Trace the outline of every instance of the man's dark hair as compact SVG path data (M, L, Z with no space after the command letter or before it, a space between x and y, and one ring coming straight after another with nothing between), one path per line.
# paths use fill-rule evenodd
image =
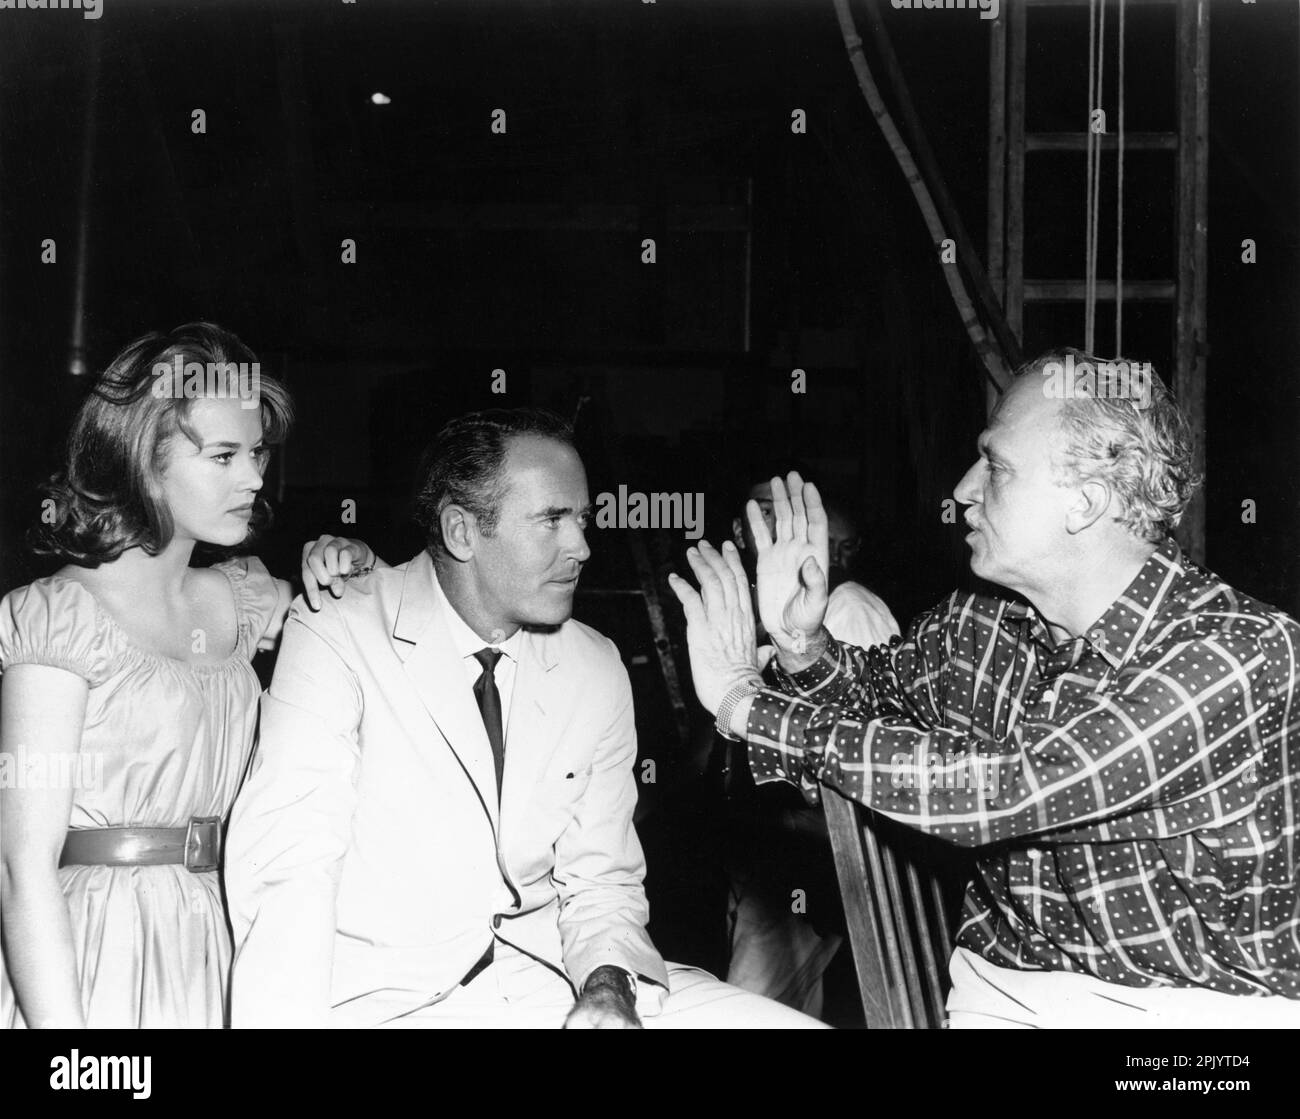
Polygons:
M841 482L817 482L824 507L828 514L837 514L852 525L860 534L866 531L869 521L861 496L856 489Z
M439 431L421 458L420 488L415 500L415 520L425 531L429 551L435 558L447 552L442 536L440 517L447 505L457 504L473 514L485 536L493 534L505 492L502 470L511 438L530 435L553 439L573 448L573 428L567 421L551 412L537 408L489 409L452 419Z
M806 463L790 455L765 454L746 460L742 472L735 474L731 484L733 515L742 515L752 488L766 482L775 476L784 479L789 472L796 471L806 480L813 476Z

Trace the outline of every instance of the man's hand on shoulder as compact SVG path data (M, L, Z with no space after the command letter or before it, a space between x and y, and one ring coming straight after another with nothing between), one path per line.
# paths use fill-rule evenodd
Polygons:
M565 1022L565 1029L643 1029L635 1008L635 995L631 977L622 968L606 965L595 969L588 978L578 999Z

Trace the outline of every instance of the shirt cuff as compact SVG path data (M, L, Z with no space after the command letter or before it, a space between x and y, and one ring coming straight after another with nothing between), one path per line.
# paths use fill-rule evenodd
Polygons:
M632 979L636 996L635 1006L638 1016L642 1018L653 1017L660 1013L665 999L668 993L668 989L655 981L642 976L633 975Z
M765 675L771 679L779 690L789 695L806 697L827 683L836 673L842 660L841 644L827 631L827 644L817 661L796 673L787 672L780 664L779 653L772 656Z
M815 752L810 755L804 745L807 719L816 708L805 701L763 689L753 697L746 727L749 766L756 785L779 781L784 781L798 786L807 802L814 805L820 803L820 792L817 779L819 760Z

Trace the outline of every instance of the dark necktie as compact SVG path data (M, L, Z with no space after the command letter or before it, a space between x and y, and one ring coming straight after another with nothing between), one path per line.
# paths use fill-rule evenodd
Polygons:
M504 762L504 743L501 701L494 674L495 665L503 653L499 649L485 648L473 654L482 667L482 673L472 688L480 710L494 758L499 799L502 785Z

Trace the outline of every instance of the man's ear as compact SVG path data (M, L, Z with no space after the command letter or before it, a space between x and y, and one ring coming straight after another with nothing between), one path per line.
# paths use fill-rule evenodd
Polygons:
M1093 525L1107 512L1112 500L1112 493L1109 486L1099 480L1094 479L1083 482L1077 489L1075 499L1067 515L1066 529L1072 535L1079 533Z
M740 518L733 518L732 525L732 540L738 550L742 552L746 550L742 522Z
M440 524L444 545L450 555L458 561L465 562L473 557L477 528L475 516L463 507L455 504L449 504L440 512Z

